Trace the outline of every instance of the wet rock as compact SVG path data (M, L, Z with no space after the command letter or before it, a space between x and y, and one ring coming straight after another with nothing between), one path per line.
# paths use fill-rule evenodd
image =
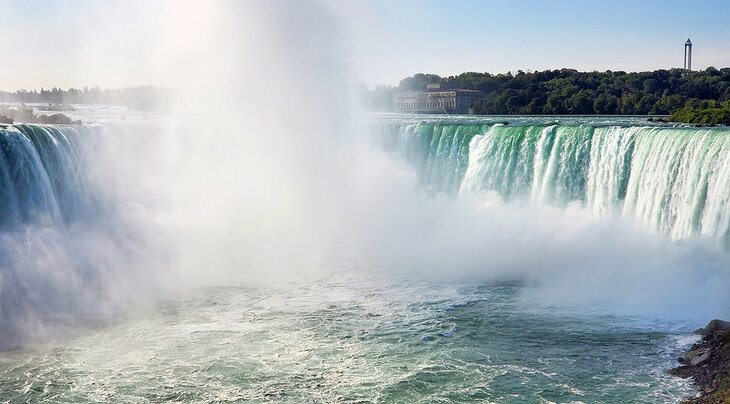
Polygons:
M711 335L717 332L725 332L730 331L730 322L717 319L713 319L715 320L710 321L706 327L698 329L693 333L705 336Z
M690 364L692 366L696 366L707 360L710 356L710 352L705 352L703 353L698 355L691 359Z
M730 403L730 323L725 321L713 320L705 327L695 332L704 335L702 339L691 348L679 361L682 366L677 367L668 371L671 375L684 378L691 378L701 394L697 397L685 400L684 403L695 403L699 404L712 403Z

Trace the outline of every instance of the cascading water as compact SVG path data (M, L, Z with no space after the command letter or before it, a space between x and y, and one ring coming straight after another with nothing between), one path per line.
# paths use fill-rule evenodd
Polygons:
M88 144L92 129L80 126L17 125L0 128L0 209L0 224L6 229L26 224L61 226L91 212L92 200L87 188L82 166L84 161L82 155L84 147Z
M74 305L83 299L77 283L78 277L85 270L71 266L56 252L66 237L74 237L67 232L67 226L92 214L93 201L86 183L83 153L90 144L93 129L80 126L15 125L0 127L0 335L2 346L13 345L20 330L27 326L28 317L44 316L51 313L72 312ZM45 262L49 258L54 262Z
M663 127L640 125L599 125L581 122L537 124L528 122L508 125L491 122L422 122L384 123L383 130L387 147L402 154L415 169L421 181L432 190L454 194L495 191L507 200L524 199L561 206L577 200L596 215L620 214L637 219L650 229L659 231L675 239L699 236L712 238L722 247L730 250L730 128L712 128Z
M664 373L685 342L672 323L650 324L618 316L547 309L522 298L523 283L445 279L426 282L388 266L385 273L369 267L381 257L365 249L364 271L335 270L296 284L197 291L194 298L169 301L163 313L131 318L82 337L40 358L22 350L0 358L0 399L123 401L173 399L183 401L280 398L290 402L331 400L440 401L572 400L590 402L613 396L622 401L666 402L691 393L690 388ZM577 200L597 215L630 214L647 221L657 214L657 228L677 237L694 234L717 236L728 217L709 215L727 208L727 132L719 129L692 129L574 123L502 124L472 118L470 123L381 122L388 149L402 153L427 188L454 196L456 201L389 189L392 199L366 191L370 204L355 216L379 207L374 228L338 215L334 219L352 224L353 238L372 231L373 250L411 250L431 263L445 257L427 270L456 272L476 261L478 268L515 278L537 279L552 286L579 295L602 289L599 299L615 293L616 277L624 294L615 298L660 314L664 306L645 296L646 285L663 284L657 300L676 295L675 278L713 296L728 283L719 274L723 262L679 252L653 266L659 245L640 237L617 243L611 233L587 239L569 228L545 249L539 246L565 223L584 220L583 214L564 209L502 204L490 213L471 210L471 193L494 190L507 199L563 206ZM156 299L163 282L133 280L136 271L152 274L178 270L185 257L173 246L171 256L151 240L170 238L173 233L197 237L201 227L183 227L164 213L178 186L204 194L212 171L202 171L201 182L189 181L201 164L189 164L179 177L166 171L159 176L154 167L167 153L161 134L135 128L132 133L110 133L105 127L14 125L0 131L3 217L0 235L0 340L5 344L19 328L21 345L38 332L36 325L59 319L69 323L92 316L127 282L129 292L117 301L142 300L141 285L149 285ZM180 215L186 224L195 209L203 210L206 227L229 226L211 220L204 204L181 205ZM215 252L193 262L199 270L228 263ZM701 206L685 230L680 228L685 200ZM693 304L715 314L728 305L712 297ZM220 237L214 244L244 248L256 239ZM393 264L419 268L421 261L397 254ZM543 224L541 213L520 220L532 210L567 217ZM675 268L675 262L689 256L703 268ZM232 269L254 272L258 264L233 260ZM221 200L235 195L235 181L221 185ZM669 306L670 318L682 317L685 300ZM626 256L618 269L609 261L618 251ZM115 212L131 207L134 213L115 221ZM201 241L196 237L184 252L194 254ZM639 386L625 384L625 379L640 380ZM517 237L527 228L535 236ZM538 259L523 259L525 249ZM242 167L225 165L238 175ZM157 234L156 225L172 226ZM222 219L236 219L229 210ZM197 152L182 147L182 155Z
M114 182L126 177L121 170L113 169L114 175L105 175L106 146L112 147L132 131L139 131L138 127L127 125L128 129L116 131L113 126L45 125L16 124L0 126L0 349L37 338L45 339L45 327L54 324L73 323L77 319L110 317L116 309L113 305L128 305L128 296L123 296L136 282L141 271L152 270L148 260L143 264L145 246L150 243L143 240L144 234L131 229L135 224L125 218L129 210L116 195L108 194L120 186ZM123 165L122 147L114 150Z

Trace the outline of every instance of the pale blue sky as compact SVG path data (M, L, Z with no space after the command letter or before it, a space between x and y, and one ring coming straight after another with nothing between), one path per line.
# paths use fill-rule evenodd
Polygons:
M344 36L348 39L354 77L371 85L382 83L395 84L404 77L419 72L447 75L468 71L499 73L520 70L537 70L566 67L581 70L622 70L631 71L681 67L684 41L690 36L694 44L694 68L730 66L730 0L615 0L609 1L549 0L319 0L332 8ZM111 87L145 84L166 84L167 71L161 60L169 56L170 38L162 39L166 25L164 15L182 3L162 0L0 0L3 19L2 34L5 59L0 81L1 89L96 85ZM196 23L188 26L193 36Z
M388 61L388 70L373 68L378 74L367 82L397 82L398 78L416 72L432 72L444 75L467 71L486 71L496 73L519 70L537 70L566 67L582 70L649 70L683 66L683 43L690 36L694 44L694 67L703 68L709 66L730 67L730 0L689 1L663 0L613 0L609 1L567 0L471 0L449 1L425 0L375 0L372 4L386 34L386 40L379 44L382 58Z

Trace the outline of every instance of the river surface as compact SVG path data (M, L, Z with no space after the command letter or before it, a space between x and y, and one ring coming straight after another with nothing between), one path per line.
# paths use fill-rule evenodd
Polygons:
M648 122L643 118L589 117L451 117L384 114L370 117L367 123L382 153L399 162L435 205L447 208L426 218L435 222L456 219L450 227L419 227L404 236L407 247L424 240L423 255L439 259L433 265L439 276L397 262L373 268L348 264L299 277L294 267L285 283L196 288L150 301L140 310L119 310L128 304L114 286L147 272L145 264L167 262L168 255L140 254L154 242L126 234L149 225L134 214L145 212L146 192L160 187L156 182L144 183L146 165L122 165L115 171L97 171L115 160L114 152L92 157L126 133L119 128L157 126L160 116L80 105L71 115L89 127L24 125L0 127L1 232L0 252L0 324L26 332L31 319L53 319L43 338L0 352L0 402L251 402L446 403L469 402L522 403L671 403L696 394L690 382L666 375L678 356L697 339L690 332L706 314L727 314L727 252L730 247L730 131L726 128L697 128ZM453 212L458 201L488 194L501 208L483 223ZM142 133L129 154L145 164L155 160L154 148L144 143L155 136ZM536 285L551 283L570 295L584 295L580 301L543 299ZM194 232L190 246L206 243L235 258L237 247L224 238L208 240ZM479 275L459 267L462 263L491 265L500 276ZM567 229L587 216L600 225L583 234ZM628 299L637 314L611 308L612 294ZM253 245L271 254L281 254L275 237ZM623 233L613 223L634 223L640 230ZM203 274L223 261L197 262ZM226 223L231 235L248 222ZM589 297L594 293L609 304L593 306ZM207 184L220 177L216 170L197 184ZM653 310L655 299L667 302L668 310ZM236 170L237 154L220 169ZM207 215L198 216L200 231L207 231ZM415 223L422 218L405 209L401 213ZM124 174L111 187L109 172ZM692 303L701 309L699 321L695 309L677 310ZM220 186L239 186L236 175ZM175 195L185 195L186 177ZM226 218L224 208L208 213ZM397 244L374 244L383 251ZM192 162L186 174L198 174ZM504 270L514 262L520 271ZM245 204L248 189L239 195Z
M517 282L470 284L451 282L436 284L335 272L325 279L277 288L220 288L204 290L184 300L167 303L158 314L85 330L80 336L42 346L4 353L0 359L0 399L15 402L37 401L72 402L220 402L430 402L567 403L672 402L695 393L687 383L664 373L694 338L670 323L649 323L633 318L537 305L520 297L524 288Z

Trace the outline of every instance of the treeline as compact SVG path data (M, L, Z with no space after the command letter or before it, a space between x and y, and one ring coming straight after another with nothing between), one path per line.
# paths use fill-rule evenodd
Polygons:
M82 89L70 88L66 90L57 88L34 90L19 90L14 92L0 91L0 102L27 103L72 104L119 105L138 110L147 110L164 109L169 105L170 95L169 89L152 86L139 86L119 89L102 89L98 87L86 87Z
M725 101L718 107L712 107L699 109L691 108L684 108L674 111L670 117L670 121L706 125L730 125L730 101Z
M683 108L696 109L712 108L730 99L730 68L718 69L711 67L703 71L689 72L679 69L627 73L622 71L584 72L568 69L498 74L467 72L455 76L443 77L432 74L419 74L403 79L397 87L382 86L363 92L363 101L369 109L385 111L392 109L392 95L397 92L425 90L428 84L440 84L442 88L459 88L483 91L485 95L472 106L476 114L581 114L666 115Z

